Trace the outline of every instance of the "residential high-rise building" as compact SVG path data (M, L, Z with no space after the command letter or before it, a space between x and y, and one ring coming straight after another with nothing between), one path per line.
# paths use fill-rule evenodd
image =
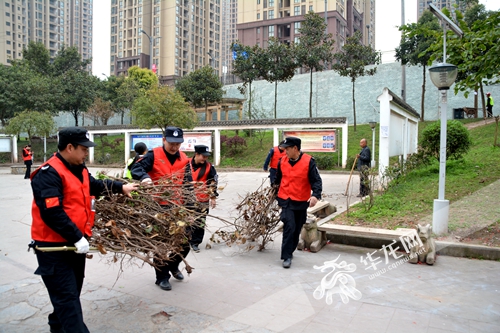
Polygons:
M454 12L456 8L462 12L464 12L465 11L467 6L466 1L456 0L418 0L417 7L417 19L420 19L424 11L424 10L428 8L428 3L432 3L434 5L439 9L447 8L451 11L449 12Z
M332 34L335 43L334 47L337 52L344 44L346 38L359 31L364 35L363 40L365 44L375 45L375 0L265 0L258 0L252 1L238 0L238 39L245 45L258 45L265 48L270 37L275 36L285 43L298 42L299 30L305 14L312 11L323 17L326 11L327 32Z
M222 0L222 28L221 51L221 61L223 78L225 78L226 74L230 74L232 70L232 65L233 59L231 47L232 43L238 40L237 25L237 6L238 0Z
M77 47L83 59L88 59L92 57L92 39L93 7L92 0L5 0L0 3L0 63L7 64L14 60L22 58L22 50L31 41L43 43L49 51L51 58L55 56L62 45Z
M221 24L221 9L220 0L111 0L111 47L110 72L116 75L125 75L129 67L136 65L142 68L149 68L150 58L152 52L152 60L151 67L158 75L162 83L171 84L178 78L206 65L210 65L220 74Z

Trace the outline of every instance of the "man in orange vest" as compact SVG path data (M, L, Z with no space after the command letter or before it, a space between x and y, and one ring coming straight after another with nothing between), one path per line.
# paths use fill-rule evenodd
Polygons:
M109 180L97 180L91 176L84 163L90 148L97 145L89 140L87 131L80 127L65 128L59 132L58 152L31 174L31 184L33 192L31 236L33 240L29 247L34 247L39 266L34 273L41 276L47 288L54 311L47 317L51 332L89 332L84 322L80 300L80 295L83 284L86 258L85 253L89 252L89 244L86 238L91 236L91 231L94 221L94 197L108 193L122 193L128 196L138 186ZM74 246L77 251L43 252L42 247L58 247L60 246Z
M268 171L268 165L269 167L269 172L270 184L273 184L276 176L276 173L278 162L284 155L285 157L285 151L279 145L270 149L263 166L264 171Z
M26 170L24 179L30 179L31 169L31 168L33 161L33 154L31 149L31 145L27 145L22 149L23 160L26 167Z
M307 218L307 208L315 206L317 202L321 199L322 187L322 180L319 174L315 161L313 157L300 151L301 145L301 139L296 137L288 137L279 145L286 150L286 155L278 162L277 173L274 185L279 186L277 197L278 205L282 208L280 218L283 223L283 237L281 251L281 256L284 268L290 268L294 252L297 247L301 230Z
M163 145L150 151L136 162L132 167L131 172L133 179L140 180L142 184L157 184L161 178L169 177L182 188L182 184L190 184L192 180L189 163L189 159L184 152L180 151L181 144L184 142L182 129L176 127L170 126L165 129L163 141ZM159 266L155 269L156 277L156 283L162 290L171 290L172 287L169 281L171 272L175 279L182 280L185 278L179 269L179 265L182 260L182 257L186 258L190 250L189 244L187 241L180 253L183 256L178 255L173 256L172 260L163 265ZM191 205L195 204L190 199L177 196L170 202L161 202L160 204L167 207L173 203L187 205Z
M197 218L195 225L190 228L191 237L189 242L194 252L200 252L199 245L203 240L205 230L206 216L209 212L209 208L215 208L216 204L218 175L213 165L208 162L208 158L211 154L208 146L202 145L195 145L195 156L190 159L190 164L192 177L195 184L194 188L196 196L198 202L196 210L200 213L200 217Z

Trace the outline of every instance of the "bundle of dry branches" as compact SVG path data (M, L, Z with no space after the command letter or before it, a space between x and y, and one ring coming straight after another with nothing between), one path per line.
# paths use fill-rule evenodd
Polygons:
M156 185L143 186L133 193L133 198L111 194L96 201L96 218L90 243L99 249L101 253L114 252L113 261L118 261L120 257L130 256L141 260L153 266L163 264L176 254L180 254L181 249L188 241L190 227L196 224L200 213L196 211L197 205L193 190L193 184L179 185L172 179L167 178L162 180ZM186 272L190 273L192 269L185 260ZM178 198L183 198L184 204L179 203Z
M230 224L235 228L230 231L225 231L226 227L220 229L214 232L209 241L216 243L224 243L229 246L236 245L243 245L245 251L251 251L257 244L259 252L264 250L267 244L273 241L274 235L278 230L278 225L280 221L280 210L276 201L276 188L272 187L264 187L264 181L259 188L254 192L247 194L236 207L238 214L233 224Z

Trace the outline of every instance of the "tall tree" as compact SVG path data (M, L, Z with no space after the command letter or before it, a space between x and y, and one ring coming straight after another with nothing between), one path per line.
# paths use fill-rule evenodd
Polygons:
M29 141L30 143L33 136L49 136L52 134L57 132L57 128L52 116L48 111L44 112L33 111L29 110L25 110L14 117L10 120L8 125L6 128L6 133L18 135L22 132L27 133Z
M150 89L154 86L158 85L158 78L150 69L144 68L140 68L137 66L133 66L128 69L128 77L135 81L141 91L144 92Z
M60 110L71 113L75 120L75 126L78 126L78 120L81 113L86 111L92 104L97 95L99 84L99 79L85 71L78 71L71 68L59 77L60 81L59 88L62 93L62 98L58 104Z
M218 76L211 66L206 66L189 73L177 82L175 86L185 100L189 102L196 107L205 106L205 112L207 112L209 102L210 103L219 103L222 99L224 92L222 83L220 81Z
M334 45L334 41L331 34L326 34L326 25L323 18L311 11L304 16L305 20L301 22L301 26L299 29L299 43L296 47L297 63L303 67L310 71L310 83L309 106L309 115L312 119L313 74L313 71L322 71L324 68L326 63L331 63L333 58Z
M277 94L278 82L285 82L289 81L293 78L297 64L294 55L294 48L289 44L282 43L277 37L271 37L268 42L268 47L264 50L265 68L264 66L263 76L268 82L276 84L275 85L274 118L277 118Z
M149 90L145 91L145 93L136 99L132 111L133 123L142 128L149 129L156 126L162 129L164 135L166 126L176 126L189 129L193 128L196 123L196 115L194 111L184 99L182 95L172 87L166 86L154 86Z
M422 79L421 102L421 121L424 121L425 109L425 96L426 74L427 63L430 61L431 55L427 50L429 46L436 42L436 34L441 29L437 19L429 10L425 10L417 23L413 23L401 26L399 29L402 33L400 44L396 49L396 59L404 65L417 66L422 66Z
M93 59L82 59L82 58L76 46L66 47L64 44L59 50L53 62L53 72L55 76L59 76L71 70L78 72L88 71L88 65L90 65Z
M264 68L262 55L263 51L258 45L254 45L253 47L241 45L239 40L231 45L231 50L233 50L233 69L232 73L241 79L243 83L242 85L238 87L241 94L246 95L246 91L251 92L252 90L252 82L262 76L262 69ZM252 94L249 93L248 108L248 118L252 120Z
M30 41L27 47L23 48L22 55L23 53L23 57L21 60L17 60L13 62L14 67L16 65L25 64L32 70L40 74L45 75L52 75L53 70L50 57L50 53L43 43L39 42Z
M122 84L117 88L117 94L116 99L112 102L114 107L121 115L121 121L123 125L123 120L124 114L127 110L130 111L133 107L134 101L139 95L139 87L138 83L134 80L127 77L125 77Z
M355 82L358 77L367 76L373 76L376 72L376 67L374 67L367 69L366 66L371 65L376 65L380 63L380 54L371 48L373 47L363 45L361 41L363 37L359 31L352 36L347 38L342 50L335 54L334 58L338 61L333 65L333 69L339 73L339 75L350 78L352 83L352 96L354 125L353 128L356 132L356 119L355 96Z
M94 125L99 126L103 125L106 126L108 121L113 115L113 110L110 102L104 100L97 96L92 104L85 113L85 117L86 117L94 122Z

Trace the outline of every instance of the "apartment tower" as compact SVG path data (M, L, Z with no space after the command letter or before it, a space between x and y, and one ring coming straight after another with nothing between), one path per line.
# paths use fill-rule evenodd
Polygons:
M454 12L456 8L462 12L466 10L467 5L465 1L455 0L418 0L417 7L417 15L419 20L422 15L424 11L424 10L428 8L428 3L432 3L434 5L439 9L448 8L448 10L452 13Z
M152 56L151 68L159 77L161 82L165 84L172 84L177 79L189 73L206 65L211 65L219 74L220 70L221 10L220 0L111 0L111 47L110 72L115 75L126 75L128 68L135 65L144 68L150 68L150 56Z
M51 57L55 57L58 51L62 45L77 47L83 59L88 59L92 57L92 23L93 9L92 0L5 0L0 3L0 63L7 64L14 60L22 58L22 50L31 41L43 43L49 51Z
M266 48L269 37L276 36L284 43L298 42L299 30L305 14L312 11L325 18L327 25L327 32L332 34L335 44L335 51L339 50L345 43L345 39L358 31L362 32L364 44L375 45L375 0L245 0L238 0L238 39L245 45L257 45Z

